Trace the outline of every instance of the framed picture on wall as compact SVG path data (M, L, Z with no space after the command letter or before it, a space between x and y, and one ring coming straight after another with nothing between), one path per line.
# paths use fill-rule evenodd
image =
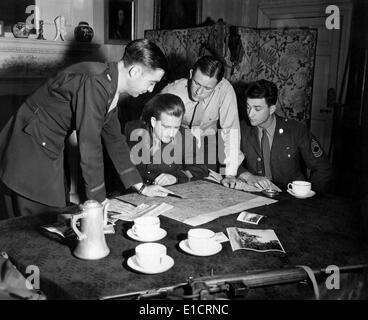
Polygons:
M197 26L202 23L202 5L203 0L154 0L154 30L171 29L178 29L189 28Z
M105 31L104 44L125 44L136 38L136 32L137 0L105 0L104 12L105 20L104 27Z

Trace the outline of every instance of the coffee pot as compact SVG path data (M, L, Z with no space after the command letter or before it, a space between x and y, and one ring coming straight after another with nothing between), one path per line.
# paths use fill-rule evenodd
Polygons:
M82 212L71 217L71 224L72 228L76 234L79 241L73 253L77 257L81 259L92 260L101 259L108 255L110 251L106 243L104 232L104 227L107 221L107 205L105 206L94 200L88 200L81 205ZM77 228L76 223L80 218L80 230Z

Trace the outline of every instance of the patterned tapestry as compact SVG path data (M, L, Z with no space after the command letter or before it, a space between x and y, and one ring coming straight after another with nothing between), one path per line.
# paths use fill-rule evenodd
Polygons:
M278 113L305 123L310 119L312 96L313 78L317 33L316 29L303 28L271 29L260 29L240 27L219 23L213 26L187 29L183 30L154 30L146 31L145 37L152 40L159 45L169 58L169 64L171 71L168 77L170 81L187 76L190 68L199 57L208 54L215 54L224 59L226 67L225 77L232 83L238 95L238 106L244 106L242 94L247 83L263 78L275 82L279 90L279 96L277 106ZM243 109L239 107L239 113L242 114Z

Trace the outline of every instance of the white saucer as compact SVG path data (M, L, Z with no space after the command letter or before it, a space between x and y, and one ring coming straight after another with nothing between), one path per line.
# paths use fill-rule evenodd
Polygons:
M216 246L215 246L209 251L205 253L199 253L194 251L189 247L187 239L184 240L183 240L179 243L179 247L185 252L192 255L199 256L210 256L216 254L222 250L222 246L221 243L217 243L216 241Z
M307 194L302 196L298 195L295 194L292 190L288 189L287 188L287 192L293 196L299 199L304 199L312 197L316 194L316 192L312 190Z
M160 228L157 234L154 235L150 237L145 238L141 238L134 234L132 230L133 229L129 229L127 232L127 235L131 238L138 241L145 242L152 242L160 240L164 238L167 234L167 233L164 229Z
M133 269L142 273L148 274L152 274L161 273L166 271L170 269L174 264L174 259L167 255L163 258L163 262L162 265L157 268L149 270L142 268L136 261L136 257L135 255L131 257L127 260L127 262L128 266Z

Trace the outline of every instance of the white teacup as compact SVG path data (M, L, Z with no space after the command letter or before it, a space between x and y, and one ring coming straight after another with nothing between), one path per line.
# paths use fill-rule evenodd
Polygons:
M159 232L160 228L160 220L158 217L148 216L146 217L140 217L134 220L134 224L132 227L132 232L138 237L143 239L147 238L151 238L157 234Z
M146 243L138 245L135 249L136 261L141 268L146 269L154 269L159 267L162 265L163 261L167 254L167 250L165 246L161 244L157 243Z
M288 184L287 188L289 189L287 190L292 190L292 192L296 195L300 196L304 196L308 194L311 190L311 183L306 181L293 181L293 182Z
M210 251L216 244L215 237L215 233L212 231L208 229L198 228L194 229L190 229L188 232L188 245L193 252L202 253L204 253Z

